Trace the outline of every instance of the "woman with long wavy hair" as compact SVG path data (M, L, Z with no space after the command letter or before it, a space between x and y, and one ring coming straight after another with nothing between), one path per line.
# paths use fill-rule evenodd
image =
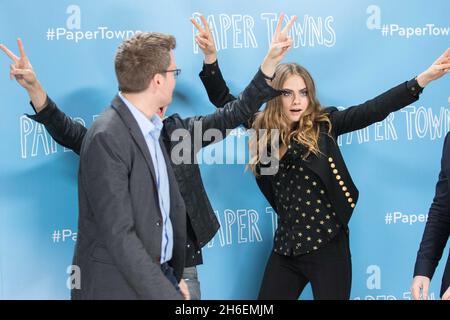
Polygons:
M273 251L267 264L259 295L259 299L296 299L309 281L311 283L315 299L349 299L351 283L351 265L347 223L358 196L358 192L347 171L335 139L342 131L340 122L347 122L341 117L336 122L337 108L322 108L316 96L316 90L314 82L308 71L299 65L294 63L279 65L272 86L283 91L283 95L269 102L265 109L257 115L252 125L255 130L250 140L251 160L250 168L257 178L258 184L279 216L277 229L275 234ZM264 164L260 155L269 153L279 161L273 175L263 175L263 169L274 163ZM268 137L279 137L277 143Z
M341 111L334 107L323 108L317 98L314 80L306 69L295 63L278 65L271 86L282 91L282 95L268 102L265 109L256 116L251 125L253 134L250 139L250 167L262 192L278 215L278 227L275 234L273 250L267 263L258 299L298 299L305 286L311 282L314 299L350 299L352 273L348 223L358 200L358 191L349 173L336 141L339 135L364 128L385 118L390 114L416 101L426 85L450 72L450 48L425 71L418 76L391 89L373 99ZM219 107L233 99L219 69L213 36L206 30L199 30L196 40L207 56L200 76L212 103ZM274 166L274 161L265 161L276 158L278 165Z

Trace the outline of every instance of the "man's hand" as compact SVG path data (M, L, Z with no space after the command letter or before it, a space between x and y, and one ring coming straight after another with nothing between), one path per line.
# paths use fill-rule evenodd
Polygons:
M191 299L187 284L186 283L184 280L185 279L181 279L179 283L179 286L181 293L185 300L189 300Z
M10 50L2 44L0 44L0 49L6 53L10 57L13 62L10 66L10 78L12 81L13 76L21 86L28 90L37 84L37 79L30 62L26 55L21 39L17 39L18 44L20 53L20 57L18 57Z
M425 87L427 85L431 82L438 79L446 74L450 72L450 48L448 48L428 69L420 74L417 78L418 83L421 87Z
M206 64L210 64L214 63L217 59L217 52L214 39L212 34L209 28L208 23L203 14L200 18L202 22L203 27L193 18L191 18L191 22L196 28L199 31L195 38L195 40L198 45L203 52L205 58L204 60Z
M10 57L13 62L10 66L10 75L11 81L14 77L18 83L24 88L26 89L35 108L37 112L41 111L45 107L46 97L46 93L37 79L36 75L30 62L25 52L23 44L20 38L17 40L20 54L20 57L18 57L10 50L2 44L0 44L0 49L6 53Z
M415 276L412 283L411 287L411 291L413 299L416 300L428 300L428 295L430 283L430 279L428 277L422 276ZM420 294L421 292L422 290L422 295Z

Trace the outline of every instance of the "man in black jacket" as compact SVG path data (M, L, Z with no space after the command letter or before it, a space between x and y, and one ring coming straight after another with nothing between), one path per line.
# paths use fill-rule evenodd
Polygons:
M450 137L450 133L447 133L444 143L441 164L441 169L438 181L436 185L436 190L432 205L430 207L427 221L420 246L417 256L414 271L414 277L411 288L413 299L428 299L429 285L443 252L450 235ZM450 253L449 253L442 280L440 295L443 300L450 300ZM450 103L450 97L448 102Z

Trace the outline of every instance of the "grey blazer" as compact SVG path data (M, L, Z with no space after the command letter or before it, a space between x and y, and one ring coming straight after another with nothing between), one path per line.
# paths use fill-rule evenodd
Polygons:
M160 264L162 229L162 216L160 210L153 163L144 138L135 118L117 95L111 105L93 125L86 135L82 145L78 180L79 206L78 234L73 264L81 268L81 288L72 290L72 299L181 299L182 297L161 271ZM186 210L177 185L171 165L167 165L170 190L170 218L173 225L174 244L173 256L170 262L179 281L184 265L184 248L186 241ZM170 164L170 159L160 139L166 163Z

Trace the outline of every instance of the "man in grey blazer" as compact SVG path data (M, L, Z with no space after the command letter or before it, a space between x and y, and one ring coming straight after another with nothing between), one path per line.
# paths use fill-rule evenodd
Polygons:
M170 104L177 71L172 51L175 47L175 37L156 33L142 33L122 43L116 55L115 66L120 91L108 109L103 113L88 131L82 145L78 180L79 206L78 236L73 263L81 269L81 289L72 289L72 299L136 299L140 298L155 299L182 299L178 285L184 262L184 246L186 239L186 226L185 207L175 180L168 155L159 137L163 124L157 114Z

